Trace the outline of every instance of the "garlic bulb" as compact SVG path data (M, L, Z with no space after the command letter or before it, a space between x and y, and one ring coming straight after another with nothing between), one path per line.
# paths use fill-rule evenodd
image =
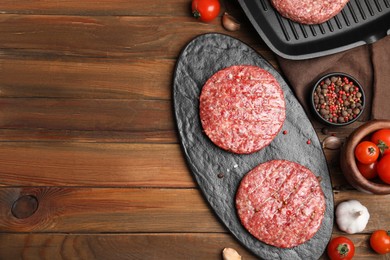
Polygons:
M362 205L359 201L355 200L349 200L340 203L337 207L335 212L337 225L338 225L339 229L349 234L352 234L360 232L364 230L368 222L370 215L366 207Z

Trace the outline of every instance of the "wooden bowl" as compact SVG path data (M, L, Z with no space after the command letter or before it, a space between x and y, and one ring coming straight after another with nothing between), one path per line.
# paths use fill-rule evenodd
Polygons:
M348 138L343 147L341 152L341 156L340 165L344 175L349 183L354 187L359 190L367 193L376 194L390 194L390 185L379 181L368 180L360 174L355 160L354 151L358 143L360 143L362 139L376 131L380 129L386 128L390 128L390 120L373 120L364 124L355 130Z

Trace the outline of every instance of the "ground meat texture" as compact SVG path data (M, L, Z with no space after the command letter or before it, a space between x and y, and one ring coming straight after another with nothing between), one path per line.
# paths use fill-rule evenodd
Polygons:
M271 0L272 4L275 8L281 15L294 21L299 23L306 24L319 24L324 22L330 19L339 13L347 3L350 0Z
M290 248L303 243L313 237L320 227L325 213L325 199L319 182L315 175L307 168L297 163L285 160L273 160L259 165L247 174L242 180L236 194L236 206L237 212L242 224L254 237L267 244L282 248Z
M225 150L240 154L247 154L255 152L270 144L280 130L285 119L285 102L283 92L275 77L267 71L255 66L243 65L241 66L233 66L219 71L209 78L203 87L200 97L200 117L203 130L213 143Z

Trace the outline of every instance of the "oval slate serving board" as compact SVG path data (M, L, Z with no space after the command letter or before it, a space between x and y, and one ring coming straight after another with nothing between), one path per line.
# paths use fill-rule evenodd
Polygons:
M194 177L208 202L222 222L239 241L256 255L264 259L317 259L322 255L331 235L333 224L333 196L331 183L324 155L317 136L303 109L282 77L270 64L251 48L240 41L229 36L215 33L198 36L192 40L183 50L177 62L174 77L173 95L175 116L182 146L188 164ZM235 194L242 177L258 164L273 159L285 159L297 162L307 167L315 174L321 177L321 186L324 192L326 201L326 211L321 227L314 237L305 243L290 249L284 249L270 246L254 238L241 224L237 216L235 206ZM226 67L240 64L255 65L268 71L276 77L284 92L286 103L286 119L281 131L269 146L258 152L248 155L238 155L223 150L214 145L202 131L198 110L199 106L199 95L204 84L215 72ZM222 178L217 177L221 172L225 176ZM308 139L312 140L310 146L306 143ZM287 135L282 134L283 130L287 130Z

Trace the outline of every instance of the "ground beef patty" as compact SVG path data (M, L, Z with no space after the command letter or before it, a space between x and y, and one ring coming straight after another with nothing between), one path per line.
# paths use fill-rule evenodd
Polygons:
M339 13L347 3L350 0L271 0L272 4L275 8L281 15L294 21L299 23L306 24L319 24L324 22L330 19Z
M255 152L270 144L280 130L285 119L285 102L282 89L276 79L267 71L255 66L244 65L240 66L233 66L219 71L209 78L203 87L200 97L200 117L202 126L204 131L211 141L221 148L239 154L247 154Z
M251 171L242 179L236 195L236 206L238 214L242 224L253 236L267 244L282 248L290 248L303 243L313 237L321 225L325 210L325 198L319 183L316 177L310 170L303 166L294 162L283 160L273 160L259 165Z

